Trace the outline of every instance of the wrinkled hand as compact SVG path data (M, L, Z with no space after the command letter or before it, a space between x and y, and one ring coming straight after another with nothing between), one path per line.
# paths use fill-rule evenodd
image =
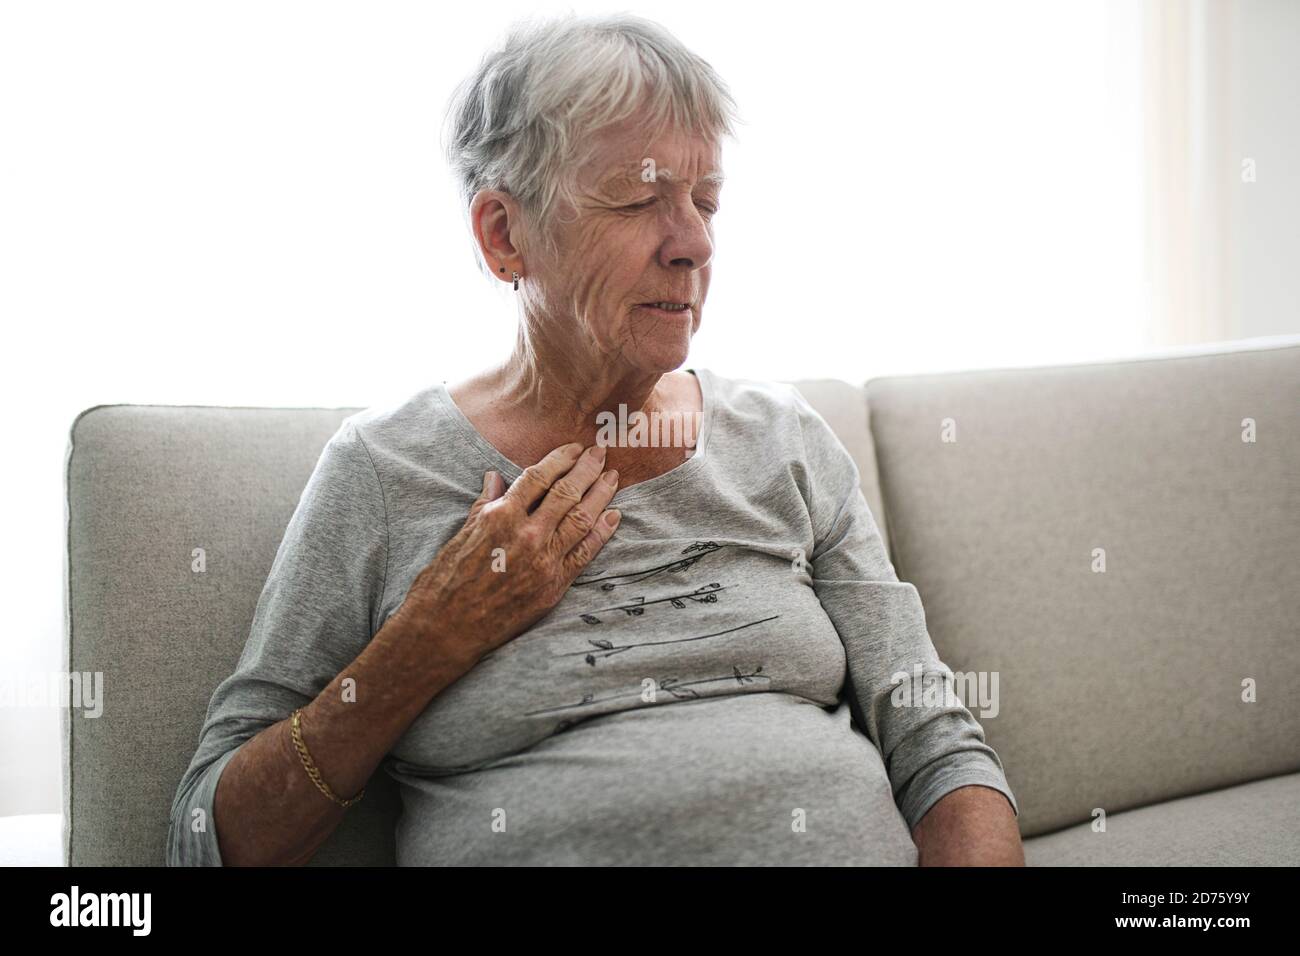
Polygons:
M416 578L397 614L444 648L475 662L528 629L558 603L571 584L615 532L620 516L618 510L605 510L617 488L617 471L602 472L606 450L595 445L584 450L575 443L554 450L532 467L528 467L503 495L504 481L497 472L486 473L482 495L472 504L465 524Z

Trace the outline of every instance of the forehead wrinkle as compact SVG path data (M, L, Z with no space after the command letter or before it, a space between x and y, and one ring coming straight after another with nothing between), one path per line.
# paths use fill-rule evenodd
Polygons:
M641 163L636 161L631 161L614 166L614 171L598 184L602 189L628 182L629 175L635 175L638 183L640 180Z

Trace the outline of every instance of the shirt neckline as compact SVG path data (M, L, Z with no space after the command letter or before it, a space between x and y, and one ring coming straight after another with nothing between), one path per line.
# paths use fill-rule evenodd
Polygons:
M701 421L694 454L667 472L617 491L609 506L614 507L649 496L676 485L698 470L706 456L714 414L714 390L713 373L707 368L688 368L684 370L695 375L700 386L702 399ZM433 394L467 441L493 469L498 470L510 484L519 477L523 469L507 457L484 437L451 398L447 385L444 380L433 387Z

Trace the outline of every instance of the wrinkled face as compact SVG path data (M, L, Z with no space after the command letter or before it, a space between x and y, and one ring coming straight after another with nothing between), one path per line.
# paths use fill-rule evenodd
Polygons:
M718 207L721 188L720 146L703 138L672 132L656 142L646 142L646 134L635 120L601 132L593 159L575 172L575 210L561 210L556 222L558 259L544 261L536 305L545 320L566 322L600 360L620 362L632 370L665 373L685 363L692 335L698 329L710 279L713 244L712 218ZM658 308L658 302L686 308Z

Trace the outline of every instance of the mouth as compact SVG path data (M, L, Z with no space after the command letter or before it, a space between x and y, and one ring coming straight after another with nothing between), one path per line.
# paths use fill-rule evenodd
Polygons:
M690 313L691 309L690 303L684 302L658 301L660 302L639 303L638 308L657 313L661 313L667 315L681 315Z

